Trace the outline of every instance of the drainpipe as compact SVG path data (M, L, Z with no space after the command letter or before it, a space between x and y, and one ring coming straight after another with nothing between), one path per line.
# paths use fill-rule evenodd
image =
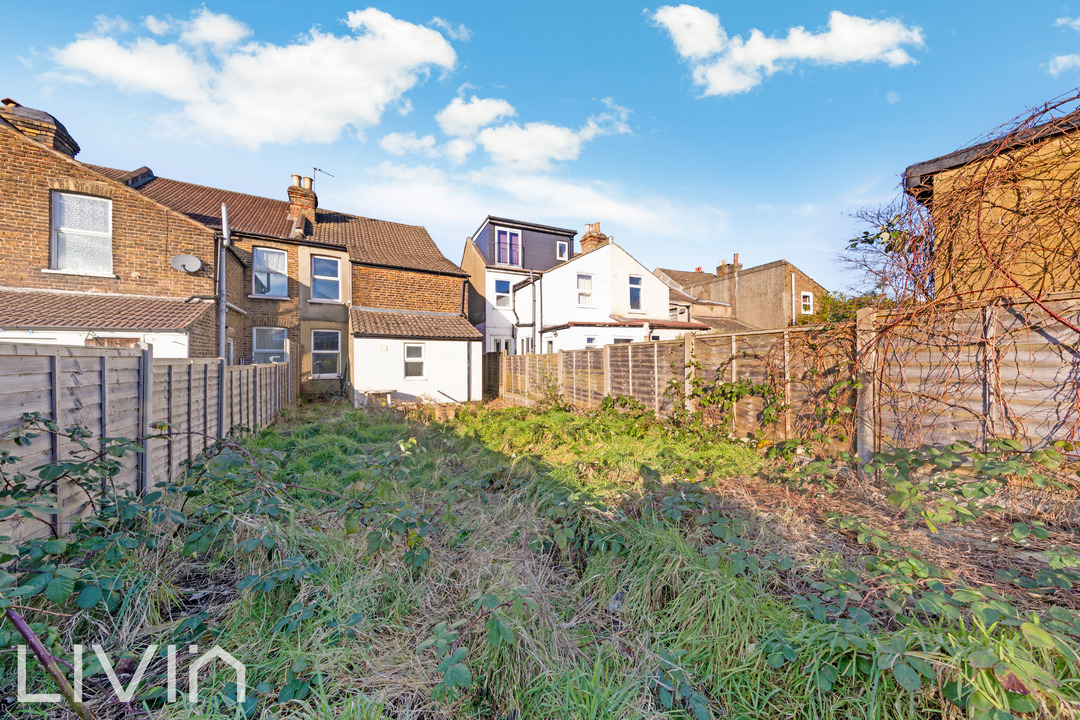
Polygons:
M223 234L219 244L218 255L218 292L219 358L226 359L226 318L228 306L226 287L226 249L231 241L226 204L221 204Z
M796 309L795 286L795 274L793 271L791 274L791 325L794 326L796 322Z
M529 337L534 340L533 347L531 348L533 353L536 353L536 348L535 344L537 341L536 335L537 325L537 289L532 270L530 268L530 284L532 299L532 309L531 318L533 327Z

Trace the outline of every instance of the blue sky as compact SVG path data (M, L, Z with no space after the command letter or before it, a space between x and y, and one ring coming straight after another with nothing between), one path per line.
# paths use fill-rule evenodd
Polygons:
M387 2L377 4L267 2L104 2L21 3L4 9L5 43L0 55L0 95L57 115L81 145L84 162L133 169L145 164L162 176L284 199L290 174L324 168L315 183L322 207L426 226L448 258L459 262L463 241L488 213L579 229L595 221L648 267L710 268L737 252L746 267L786 257L832 289L847 289L854 281L835 260L846 239L862 230L849 213L893 198L904 166L965 146L1021 113L1080 84L1080 4L1030 3L1019 13L1014 3L701 2L681 6L616 2L473 3Z

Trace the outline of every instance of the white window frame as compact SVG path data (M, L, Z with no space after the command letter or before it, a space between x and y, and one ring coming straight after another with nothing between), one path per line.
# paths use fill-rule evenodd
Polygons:
M511 306L511 296L512 290L511 281L507 280L495 279L495 307L500 308L509 309ZM501 282L506 282L508 288L506 293L500 293L498 290L498 284ZM505 297L506 301L506 305L499 305L499 299Z
M311 273L311 289L309 301L315 303L335 303L340 304L342 300L341 296L342 292L341 259L338 257L318 255L312 255L310 271ZM337 282L337 296L334 298L317 298L315 295L315 284L317 280L332 281ZM334 261L336 268L336 276L320 275L316 274L315 269L315 260L321 260Z
M112 244L113 221L112 204L112 199L77 193L63 192L54 190L51 194L50 243L50 263L47 271L51 272L101 277L116 277L113 271ZM58 263L58 235L64 232L108 239L110 260L108 270L103 272L81 271L73 269L60 267ZM66 228L59 225L59 214L58 206L60 199L65 196L87 198L106 203L108 210L108 231L104 233L76 228Z
M575 291L577 294L577 307L590 308L594 307L593 300L593 275L589 273L576 273ZM586 292L581 289L581 278L588 278L589 282L589 288ZM583 293L587 293L587 303L582 303L582 297Z
M546 342L546 354L554 354L554 344L553 340L549 339Z
M585 338L586 344L586 348L595 348L596 344L597 336L588 336Z
M403 376L405 381L426 380L426 343L404 343L403 350ZM416 363L419 362L421 374L418 376L411 376L406 374L406 368L409 363ZM409 358L408 355L409 348L420 347L420 358Z
M643 306L643 292L644 286L642 276L630 275L628 278L628 294L629 308L631 313L644 313ZM638 289L638 308L633 308L633 289ZM637 283L635 286L635 279Z
M288 300L288 251L264 246L256 246L252 248L252 280L251 293L249 297L257 299L265 299ZM281 295L260 294L256 290L256 273L265 271L255 271L256 263L256 255L260 252L277 253L285 255L286 261L286 272L281 274L286 278L286 295Z
M557 241L557 259L562 261L569 260L569 241Z
M278 330L283 331L285 336L283 352L284 360L280 362L289 362L289 340L287 328L276 326L257 326L252 328L252 362L255 363L255 356L260 350L264 352L273 352L277 348L265 349L260 349L257 344L258 330Z
M494 257L496 265L508 267L523 267L523 250L522 231L519 230L496 226L494 238ZM500 231L508 233L509 243L507 247L507 253L506 262L499 261L499 245L498 236ZM518 263L515 264L510 261L512 255L511 250L513 243L512 237L517 237L518 259Z
M814 297L812 292L802 291L801 294L801 313L803 314L812 315L814 311Z
M311 379L340 379L342 370L341 357L341 333L337 330L316 328L311 330L310 340L311 340L310 351L312 372L310 374ZM318 374L314 373L315 361L315 355L336 355L338 360L337 362L338 372L333 374ZM337 337L337 351L315 350L315 333L325 333L334 333Z

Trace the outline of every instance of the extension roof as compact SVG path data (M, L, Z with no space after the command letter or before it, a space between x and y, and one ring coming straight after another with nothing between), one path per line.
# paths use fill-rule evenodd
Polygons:
M214 230L222 229L221 202L228 206L230 231L238 233L347 249L352 263L466 277L461 268L444 257L424 227L372 219L318 208L314 223L304 221L302 237L293 237L293 220L289 218L289 202L158 177L146 167L133 171L91 165L87 166L113 179L128 184L146 196Z
M355 336L409 338L443 340L480 340L483 336L463 315L450 313L421 312L417 311L410 312L360 307L352 307L350 311L351 324Z
M679 284L683 286L698 284L711 281L717 279L716 275L711 273L658 268L662 272Z
M1008 149L1033 142L1047 139L1080 129L1080 111L1011 133L1010 133L925 161L913 164L904 170L904 189L921 202L926 202L933 195L932 176L941 171L953 169L990 156L999 149ZM1002 148L1002 140L1007 141Z
M205 312L214 306L210 303L175 299L99 294L73 294L23 290L0 289L0 327L30 329L42 328L104 330L183 331L190 327Z

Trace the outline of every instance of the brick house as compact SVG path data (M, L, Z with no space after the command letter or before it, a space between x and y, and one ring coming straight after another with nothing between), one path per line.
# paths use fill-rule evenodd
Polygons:
M673 288L692 298L694 302L682 302L691 306L694 319L708 324L715 329L734 331L742 329L771 329L793 325L801 315L811 315L815 312L816 301L828 291L805 273L785 259L745 269L735 254L733 263L721 262L714 273L703 272L700 267L693 271L658 268L653 273ZM677 309L678 303L673 303L673 310Z
M1075 197L1080 167L1080 111L1062 117L1018 129L1006 135L908 166L903 173L905 192L928 209L932 219L932 283L935 298L975 299L1031 293L1037 296L1080 290L1080 215Z
M74 159L80 148L63 125L49 114L6 100L0 106L0 207L0 340L51 344L126 345L149 341L157 357L204 357L217 355L217 320L215 310L217 241L213 230L134 190L127 176L111 176ZM201 268L187 272L172 268L170 260L180 254L201 258ZM234 311L228 317L230 331L238 332L241 316ZM229 254L229 262L239 267L240 259Z
M293 175L284 199L272 199L163 178L144 167L133 171L83 164L73 159L79 147L53 116L6 101L0 112L0 153L3 190L13 201L0 208L0 292L49 294L48 312L36 313L26 302L7 315L0 309L0 329L10 337L31 335L51 326L57 343L90 343L93 338L116 337L153 343L158 356L169 346L174 358L218 355L216 259L223 228L221 205L228 206L231 241L226 253L226 357L230 363L282 360L297 352L301 387L308 392L339 390L347 381L360 390L394 391L399 397L466 400L480 396L480 362L470 362L481 336L465 319L465 272L442 256L424 228L320 209L311 179ZM173 258L188 254L201 260L199 269L174 269ZM394 315L394 323L370 323L358 312ZM175 304L202 310L164 312ZM92 314L84 297L98 298Z

